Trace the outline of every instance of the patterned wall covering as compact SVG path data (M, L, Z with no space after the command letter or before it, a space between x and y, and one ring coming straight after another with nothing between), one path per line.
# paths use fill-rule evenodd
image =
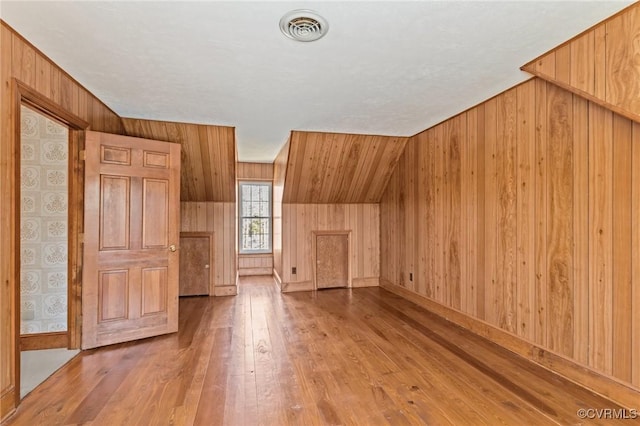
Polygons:
M68 129L61 125L23 106L21 110L21 304L21 334L29 334L46 332L67 331L67 290L68 168Z

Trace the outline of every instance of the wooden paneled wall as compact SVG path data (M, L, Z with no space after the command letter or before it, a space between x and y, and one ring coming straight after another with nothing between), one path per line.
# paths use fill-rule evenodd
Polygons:
M0 254L0 418L4 417L14 408L15 394L15 315L14 304L18 284L15 280L16 244L15 238L18 219L15 214L17 201L15 197L16 179L16 164L15 157L18 141L17 119L18 115L14 79L18 80L49 101L57 105L58 109L87 122L92 130L119 133L123 132L120 119L116 114L2 21L0 27Z
M540 348L627 384L640 387L640 207L640 125L541 79L533 79L410 139L381 202L381 284L401 287L485 324L489 324Z
M263 163L241 162L237 162L237 180L252 180L269 181L273 180L273 163Z
M235 184L236 170L235 128L231 127L170 122L123 118L122 121L127 135L170 142L176 142L182 144L181 193L181 201L197 201L236 202L236 188Z
M246 255L238 255L238 275L241 276L267 275L271 276L273 272L273 254L254 254Z
M214 288L210 290L210 295L221 296L237 294L237 288L236 219L236 203L224 202L181 202L181 232L212 232L214 236L214 272Z
M272 275L273 271L273 254L243 254L238 257L238 276L263 275ZM238 162L237 167L237 180L256 181L273 181L274 167L273 163ZM275 228L272 223L272 230Z
M282 227L282 202L284 194L284 188L289 152L290 140L288 140L277 155L274 161L273 168L273 239L272 244L273 253L274 271L277 281L281 281L281 275L283 271L282 256L282 244L283 240Z
M282 283L282 291L305 290L313 289L313 231L351 231L351 270L352 286L377 286L380 272L379 204L282 204L282 269L277 271ZM292 273L292 267L296 267L296 274Z
M290 136L288 161L283 199L283 203L375 203L379 202L387 182L405 145L407 138L329 133L303 132L293 131Z
M522 69L574 92L633 120L640 120L640 67L637 59L640 54L640 3L636 2L622 11L573 39L523 66Z

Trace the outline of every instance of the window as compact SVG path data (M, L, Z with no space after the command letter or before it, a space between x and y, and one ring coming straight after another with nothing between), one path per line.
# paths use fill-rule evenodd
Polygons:
M271 183L255 182L240 182L239 187L239 198L240 202L239 211L239 223L240 253L266 253L271 252Z

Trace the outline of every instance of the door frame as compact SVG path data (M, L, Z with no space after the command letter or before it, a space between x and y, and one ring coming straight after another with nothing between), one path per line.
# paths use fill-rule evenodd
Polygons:
M84 180L84 164L82 156L84 145L84 132L90 124L34 90L14 77L13 84L15 97L13 105L14 125L13 149L14 155L14 174L15 184L13 189L14 243L14 284L12 289L14 304L14 393L15 407L20 403L20 356L21 348L20 325L21 302L20 297L20 230L21 204L20 199L21 183L21 106L24 105L67 127L69 131L69 193L68 261L67 318L68 327L67 334L67 346L70 350L79 348L81 333L81 288Z
M351 266L352 246L351 230L312 230L312 270L314 290L318 290L317 279L317 236L336 235L347 235L348 256L347 261L348 279L347 288L352 288L352 275ZM341 286L336 288L342 288Z

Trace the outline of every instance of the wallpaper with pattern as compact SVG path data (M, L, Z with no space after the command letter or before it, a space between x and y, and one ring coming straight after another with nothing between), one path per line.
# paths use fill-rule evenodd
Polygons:
M21 229L21 334L30 334L44 332L67 331L67 276L68 180L68 129L61 125L23 106L21 110Z

